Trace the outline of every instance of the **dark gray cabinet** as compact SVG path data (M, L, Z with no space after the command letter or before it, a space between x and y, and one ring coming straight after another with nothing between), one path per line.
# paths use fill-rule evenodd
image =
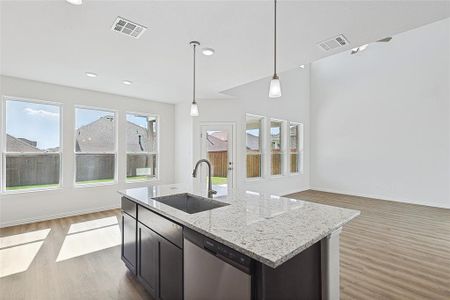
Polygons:
M177 300L182 299L183 295L182 275L183 261L183 253L181 249L156 233L145 225L138 223L138 244L137 277L144 286L155 299L168 300Z
M121 257L122 259L130 270L134 273L136 273L136 248L137 244L136 241L136 237L137 221L132 217L127 214L128 213L122 212L122 234Z
M158 283L159 257L158 259L159 245L159 236L154 232L145 226L139 223L138 228L138 265L137 276L141 282L153 297L156 298Z
M163 300L182 299L183 295L183 275L182 271L183 265L183 254L181 249L164 239L160 239L159 244L159 282L160 280L158 298Z
M183 227L176 223L162 216L147 209L124 197L122 201L122 235L121 256L128 269L134 273L153 298L160 300L176 300L183 299L183 252L182 247L183 231Z

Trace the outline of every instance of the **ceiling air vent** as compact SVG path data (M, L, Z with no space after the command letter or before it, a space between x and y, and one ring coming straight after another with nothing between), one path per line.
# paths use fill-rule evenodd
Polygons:
M341 34L337 36L323 41L319 43L318 42L318 46L322 48L323 50L328 51L338 48L346 46L349 44L348 40L346 39L344 35Z
M111 30L133 37L137 39L148 29L144 26L128 20L119 16L114 22L111 28Z

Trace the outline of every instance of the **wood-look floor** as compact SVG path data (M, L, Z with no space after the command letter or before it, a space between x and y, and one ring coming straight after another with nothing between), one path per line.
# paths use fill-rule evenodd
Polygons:
M75 252L87 252L92 244L110 246L110 239L117 240L121 235L116 233L118 229L107 225L103 226L90 226L88 222L86 228L77 229L80 233L70 233L71 225L76 224L84 225L88 221L102 220L106 218L115 217L119 220L120 210L108 211L36 223L5 228L0 230L1 236L6 237L50 228L50 232L44 241L39 251L26 271L14 274L0 278L0 299L58 300L77 299L151 299L139 283L135 281L120 259L120 246L115 246L68 259L57 261L61 256L66 243L74 248ZM23 252L20 248L24 243L18 242L15 256L22 260L28 260L30 251ZM10 263L0 261L0 268ZM66 251L65 258L75 255ZM106 228L117 229L114 231L102 230ZM67 236L71 236L76 240L69 240ZM1 252L5 249L11 249L15 247L2 248Z
M290 195L291 197L315 202L361 210L361 215L345 227L341 236L341 299L450 299L450 210L411 205L352 196L312 191ZM27 236L23 239L15 239L10 236L46 229L50 229L37 253L31 256L31 262L25 271L0 277L0 299L152 299L127 271L120 259L120 247L110 243L117 243L117 231L114 224L90 224L91 220L103 220L120 215L119 209L102 212L0 229L0 234L6 242L0 245L0 258L4 250L13 252L12 257L23 257L30 260L30 254L26 246L37 242L31 239L27 244ZM103 244L108 248L91 251L90 244L98 246ZM14 266L14 261L0 262L0 275L3 265ZM74 248L73 252L63 251L70 247ZM76 256L84 251L84 255Z
M325 204L361 210L361 215L345 226L341 235L341 299L450 299L450 210L352 196L314 191L307 191L290 195L290 197Z

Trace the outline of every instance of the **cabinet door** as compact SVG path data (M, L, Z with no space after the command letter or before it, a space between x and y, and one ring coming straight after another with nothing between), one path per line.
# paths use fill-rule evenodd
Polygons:
M122 250L121 248L122 259L130 270L134 273L136 272L136 249L137 251L136 244L136 229L137 223L135 219L125 213L122 213Z
M182 299L183 291L182 266L183 265L182 250L164 239L160 238L159 241L159 289L158 298L164 300L175 300Z
M150 294L155 297L157 293L159 264L158 263L159 241L159 236L144 225L138 224L138 271L137 275L139 279L143 284Z

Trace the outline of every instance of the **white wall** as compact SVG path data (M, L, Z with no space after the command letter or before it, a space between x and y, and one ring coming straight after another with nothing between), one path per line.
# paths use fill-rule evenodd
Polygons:
M74 105L85 105L117 110L119 114L119 124L125 124L125 112L131 112L154 113L160 116L160 183L172 183L174 176L173 162L174 158L174 105L102 93L57 85L2 76L0 80L0 95L5 96L12 96L27 99L37 99L63 103L63 152L62 156L63 176L63 187L57 190L15 194L0 194L0 226L3 226L68 215L119 207L119 197L117 190L141 185L145 183L126 184L125 180L126 168L126 155L125 126L119 126L118 184L99 187L77 188L73 187L74 175ZM4 113L0 111L0 117Z
M450 208L450 18L396 36L387 44L371 44L367 50L356 55L344 53L320 60L311 65L311 187L315 189Z
M190 103L180 103L175 106L175 154L174 162L175 168L175 173L174 177L176 183L192 184L193 155L193 127L194 121L190 114Z
M285 72L280 74L283 96L277 99L268 99L269 78L258 80L233 89L227 92L236 98L229 100L199 100L200 116L194 119L193 146L193 158L195 162L200 156L200 124L207 122L231 122L235 124L236 132L236 160L234 165L236 173L236 188L279 194L286 194L308 189L309 185L309 67ZM261 180L251 181L246 180L246 150L245 141L246 113L250 113L284 120L300 122L304 124L304 143L305 147L304 154L304 173L300 175L290 175L274 178L267 176ZM184 171L182 176L177 170L175 177L180 180L187 177L191 180L192 164L189 169ZM189 116L189 107L184 104L178 104L176 110L182 112L183 116ZM183 126L187 128L192 125L186 121Z

